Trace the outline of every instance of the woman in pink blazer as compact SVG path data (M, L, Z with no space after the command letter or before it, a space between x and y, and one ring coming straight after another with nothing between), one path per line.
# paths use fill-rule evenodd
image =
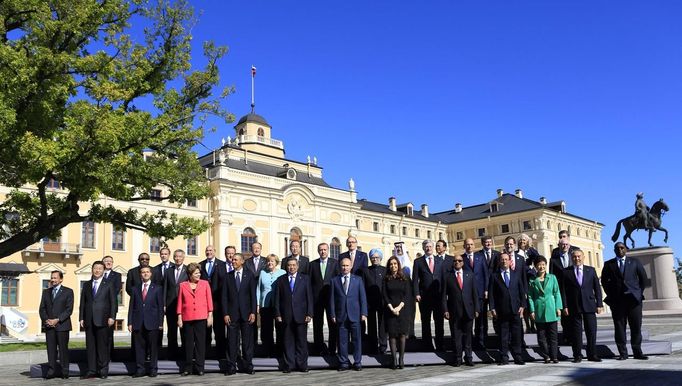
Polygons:
M187 268L187 272L189 280L180 284L177 304L178 324L185 338L185 352L186 360L184 369L180 375L186 376L192 372L192 364L194 359L197 374L201 376L204 372L206 329L212 326L213 316L213 305L210 284L205 280L200 280L200 266L196 263L190 263ZM196 357L193 356L196 351Z

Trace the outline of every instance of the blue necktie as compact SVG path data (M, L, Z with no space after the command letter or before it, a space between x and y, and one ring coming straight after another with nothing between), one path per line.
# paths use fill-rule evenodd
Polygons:
M208 261L208 265L207 272L208 276L210 277L212 273L213 263L212 261Z
M624 272L624 259L620 258L619 259L619 269L622 275Z
M290 276L290 281L289 283L291 292L293 292L294 288L294 276Z
M238 291L239 291L241 282L240 276L240 272L237 272L236 275L236 286Z
M507 288L509 287L509 281L510 283L508 272L506 271L505 270L503 274L504 278L504 281Z
M96 294L97 290L97 281L93 281L92 292L93 298Z

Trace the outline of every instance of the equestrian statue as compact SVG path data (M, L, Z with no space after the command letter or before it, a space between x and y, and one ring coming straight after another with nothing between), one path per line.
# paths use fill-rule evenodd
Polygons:
M616 242L620 236L621 223L626 231L622 239L624 244L628 238L631 242L634 249L636 243L630 234L635 230L643 229L648 231L648 242L649 246L653 246L651 239L653 233L657 230L663 231L665 234L664 242L667 243L668 237L668 232L665 228L661 227L662 217L669 208L662 198L655 202L650 209L644 201L644 197L643 193L636 194L635 213L628 217L622 219L618 221L614 235L612 237L612 241Z

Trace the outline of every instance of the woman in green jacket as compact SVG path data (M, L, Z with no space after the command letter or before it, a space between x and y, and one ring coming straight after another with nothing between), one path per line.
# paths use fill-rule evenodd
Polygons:
M558 363L558 343L557 322L560 318L561 312L563 306L560 292L557 280L555 276L547 272L547 259L543 256L537 256L535 262L535 266L537 270L537 277L530 282L528 293L529 306L531 314L531 318L535 321L537 329L537 336L540 352L544 359L544 363L549 363L550 359L554 363Z

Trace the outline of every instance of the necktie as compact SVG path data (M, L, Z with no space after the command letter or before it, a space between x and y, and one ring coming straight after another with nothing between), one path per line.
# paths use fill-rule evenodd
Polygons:
M320 267L321 265L321 276L324 281L325 276L327 263L327 259L323 259L325 260L321 260Z
M486 261L489 266L491 258L490 252L491 251L487 251L485 252L486 254Z
M463 283L460 271L457 271L457 281L460 289L463 289Z
M474 269L474 260L472 255L468 255L468 257L470 264L471 268Z
M56 298L58 292L58 288L55 287L53 290L53 299Z
M348 276L344 276L343 289L344 287L344 293L347 294L349 285L349 280Z
M434 269L434 264L433 260L434 260L432 256L428 257L428 264L430 272L433 273Z
M508 289L510 281L508 271L504 271L503 273L504 279L505 284Z
M167 264L163 264L162 269L162 277L165 278L165 272L167 268Z
M96 296L98 283L97 281L93 281L92 284L92 294L94 298L95 294Z
M622 275L624 272L624 259L620 258L618 259L619 265L619 269Z
M294 276L292 276L294 275L290 276L289 281L290 289L292 293L294 289Z
M178 282L180 273L182 269L181 265L180 267L176 267L175 272L175 279L176 285Z
M515 257L513 253L511 254L510 255L511 270L515 270Z
M562 258L563 267L565 268L568 267L568 260L566 254L562 254L561 258Z
M142 295L142 300L144 301L146 299L148 288L148 284L145 283L143 286Z
M207 273L209 277L212 275L213 261L211 260L209 260L207 265L208 265L207 269Z
M576 270L576 275L578 284L581 286L583 281L582 267L578 267Z
M239 272L236 272L236 286L238 291L239 291L241 282L240 275L241 272L237 271Z
M255 272L258 272L259 270L259 260L258 258L254 258L254 268Z
M109 272L107 271L106 273L105 271L104 280L108 280Z
M355 266L354 265L355 252L351 252L349 253L351 260L351 267Z

